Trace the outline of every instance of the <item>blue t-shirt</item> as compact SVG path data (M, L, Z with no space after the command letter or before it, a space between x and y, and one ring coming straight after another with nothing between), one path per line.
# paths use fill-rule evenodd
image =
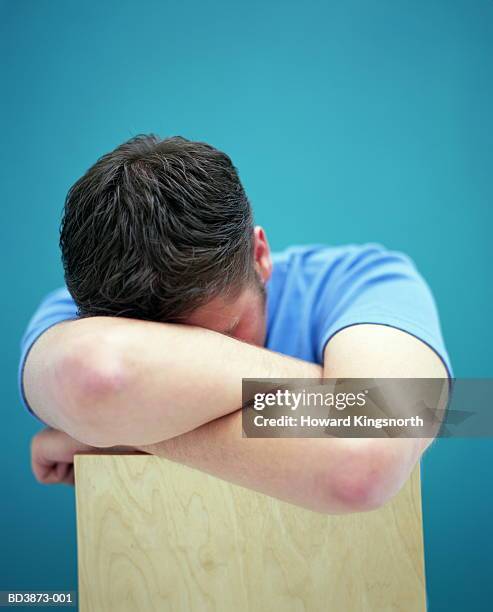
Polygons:
M370 244L333 247L321 245L295 246L273 255L273 274L267 285L267 334L265 346L269 349L321 365L325 346L334 334L348 326L365 323L388 325L410 333L430 346L441 357L451 377L452 370L443 339L436 307L431 291L410 258L402 253L388 250L379 244ZM46 294L28 324L21 341L21 352L18 373L18 383L21 402L32 413L25 397L22 382L23 369L28 352L38 337L51 326L62 321L78 318L77 306L65 286Z

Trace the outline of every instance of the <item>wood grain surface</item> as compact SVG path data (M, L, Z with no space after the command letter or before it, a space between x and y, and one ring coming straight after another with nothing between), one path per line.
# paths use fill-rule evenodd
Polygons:
M426 610L419 465L400 493L384 507L369 513L333 516L314 513L226 482L190 468L157 457L145 455L79 455L75 457L80 612L384 612L388 611L415 612Z

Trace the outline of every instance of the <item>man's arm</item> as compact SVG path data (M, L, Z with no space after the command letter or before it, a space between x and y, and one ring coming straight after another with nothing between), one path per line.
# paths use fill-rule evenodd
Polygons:
M58 324L44 332L31 349L24 370L24 387L27 400L37 415L52 427L66 432L74 438L93 446L144 445L175 437L241 408L242 398L242 378L320 378L322 372L319 366L248 344L207 329L185 325L164 324L116 317L93 317Z
M368 510L379 506L395 494L405 481L429 440L399 439L246 439L241 437L241 411L237 410L175 438L148 445L136 445L136 449L162 456L202 470L236 483L314 510L331 513ZM426 345L408 334L388 327L372 325L359 325L340 331L329 343L325 351L325 366L323 372L325 377L446 377L446 371L438 356ZM38 446L40 456L48 455L54 464L59 456ZM311 371L304 374L321 375L322 370L313 364L305 364ZM69 440L71 449L78 447Z
M275 497L321 512L336 513L370 510L379 507L399 491L431 439L342 439L338 438L324 439L247 439L241 437L241 411L228 415L179 437L138 449L168 458ZM393 328L377 325L354 325L336 334L326 347L323 374L324 378L447 378L447 372L441 360L431 348L409 334Z

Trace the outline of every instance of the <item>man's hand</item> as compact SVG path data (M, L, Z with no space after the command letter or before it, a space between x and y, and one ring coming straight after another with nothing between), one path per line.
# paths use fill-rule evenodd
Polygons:
M93 447L89 446L74 439L67 434L52 428L46 428L35 435L32 440L31 445L31 464L34 475L39 482L43 484L63 484L74 485L74 473L73 458L75 453L92 451L97 450Z

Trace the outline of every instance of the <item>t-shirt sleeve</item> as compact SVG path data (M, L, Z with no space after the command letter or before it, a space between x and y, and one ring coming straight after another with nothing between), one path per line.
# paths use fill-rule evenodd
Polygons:
M29 321L20 341L20 358L18 368L18 389L21 402L27 410L42 422L40 418L35 414L29 405L26 398L23 385L23 375L25 363L30 350L42 333L57 323L67 320L78 318L78 310L74 301L66 287L61 287L51 292L44 297Z
M403 253L389 250L377 243L352 247L326 273L319 278L318 299L314 311L316 352L319 363L323 363L323 352L328 341L339 331L349 326L366 323L386 325L408 332L422 341L435 351L442 360L451 378L453 376L450 360L445 347L436 306L431 290L411 259Z

